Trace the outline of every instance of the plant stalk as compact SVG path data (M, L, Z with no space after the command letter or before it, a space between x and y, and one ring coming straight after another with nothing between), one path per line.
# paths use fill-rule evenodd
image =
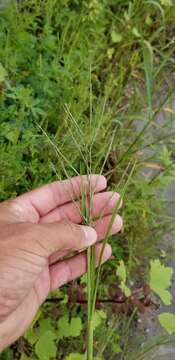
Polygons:
M87 360L93 360L93 339L94 335L93 326L93 318L92 314L93 316L92 312L88 323L88 336L87 351Z

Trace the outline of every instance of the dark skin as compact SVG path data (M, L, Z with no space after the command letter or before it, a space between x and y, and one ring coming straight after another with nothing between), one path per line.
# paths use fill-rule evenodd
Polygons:
M102 213L100 220L94 221L92 227L81 225L82 221L80 213L80 200L83 182L83 189L88 195L89 189L89 182L87 176L73 178L62 182L56 182L46 185L20 196L15 199L0 203L0 352L20 337L30 325L37 311L48 295L53 290L80 276L86 272L86 253L82 250L96 243L96 257L98 262L101 246L99 242L104 238L110 221L112 212L119 199L119 194L106 191L106 180L103 176L91 175L91 183L94 193L92 215L94 219ZM121 216L117 215L110 233L114 234L121 230L122 224ZM103 262L111 257L111 247L106 245L103 257ZM72 253L76 254L68 259L63 258Z

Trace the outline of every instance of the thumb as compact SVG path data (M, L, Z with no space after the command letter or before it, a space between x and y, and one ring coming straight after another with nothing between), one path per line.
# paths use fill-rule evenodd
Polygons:
M77 251L90 246L94 244L97 240L97 234L95 230L91 227L82 225L75 224L67 220L63 220L58 222L53 223L32 225L32 228L36 230L32 233L31 231L31 241L34 242L34 247L39 247L39 255L50 257L49 256L58 251Z

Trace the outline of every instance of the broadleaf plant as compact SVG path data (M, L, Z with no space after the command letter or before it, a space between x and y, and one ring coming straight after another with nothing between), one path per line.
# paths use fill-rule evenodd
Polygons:
M57 323L58 332L57 339L61 339L65 337L79 337L82 330L82 322L80 317L75 317L77 318L72 317L70 321L70 323L68 317L64 316L60 318Z
M161 325L171 336L174 332L175 334L175 314L166 312L162 312L164 313L159 314L158 318Z
M165 305L170 305L172 301L172 296L169 290L168 290L171 285L171 280L173 273L173 269L170 267L168 267L161 263L159 259L156 259L151 261L150 278L150 286L151 290L155 292L161 299Z
M56 343L55 342L56 338L56 334L54 332L50 331L46 331L43 335L41 335L37 342L35 346L35 351L40 360L49 360L56 357L57 349Z
M126 282L127 277L126 274L126 268L123 260L121 260L118 265L116 273L120 281L120 285L119 285L121 289L127 298L128 297L131 295L131 290L127 287Z

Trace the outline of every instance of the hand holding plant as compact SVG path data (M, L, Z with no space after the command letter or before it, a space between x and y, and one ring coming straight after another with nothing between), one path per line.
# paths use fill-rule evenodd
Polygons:
M1 248L0 261L0 351L21 336L32 321L39 307L45 299L50 291L82 275L86 270L86 253L80 251L103 239L105 235L110 222L113 209L119 200L119 194L104 191L106 187L106 180L103 176L91 175L91 187L94 193L91 211L93 218L98 218L103 208L103 215L99 220L92 223L92 227L80 225L82 221L80 208L82 188L86 196L89 191L89 182L87 176L77 177L65 181L52 183L41 187L17 198L0 204L0 223L1 229L0 244ZM110 232L116 233L121 229L122 223L121 217L117 215ZM102 261L106 261L111 255L111 246L105 245ZM95 255L97 264L101 251L101 244L96 244L95 249Z

